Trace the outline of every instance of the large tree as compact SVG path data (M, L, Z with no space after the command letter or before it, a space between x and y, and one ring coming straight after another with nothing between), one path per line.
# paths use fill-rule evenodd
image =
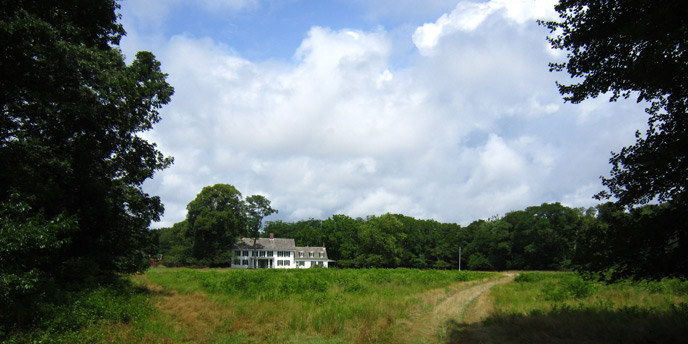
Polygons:
M159 219L164 209L159 199L142 191L142 182L173 162L139 135L160 120L158 109L169 101L173 91L154 56L148 52L139 52L131 64L127 65L118 45L125 32L119 23L116 0L66 0L44 1L13 0L0 2L0 109L0 160L3 164L0 174L0 201L27 205L31 210L26 216L45 219L70 218L75 229L59 234L60 247L53 250L41 269L69 279L105 272L136 270L142 266L142 251L150 237L147 229L151 221ZM5 206L0 215L2 221L8 219ZM32 221L31 226L43 226L41 221Z
M247 234L246 220L244 212L244 204L241 198L241 194L234 186L227 184L217 184L204 187L194 200L187 205L187 227L184 235L192 245L192 256L199 264L230 265L232 257L231 252L232 247L240 236Z
M615 197L618 205L630 208L652 202L664 203L661 216L673 217L662 221L671 226L661 231L661 237L654 238L651 243L655 262L665 272L669 269L672 274L687 275L686 265L667 267L665 257L688 258L688 216L685 211L688 199L688 2L667 0L586 0L582 1L562 0L556 6L560 20L544 22L554 35L548 38L554 48L568 51L567 62L551 63L551 70L565 71L573 77L573 84L559 84L559 89L566 100L575 103L604 94L611 94L611 100L633 96L648 103L649 129L643 134L637 131L635 144L612 154L610 161L612 165L611 176L602 180L607 189L596 196L601 199ZM632 271L637 276L652 275L652 264L644 264L649 268ZM621 235L621 231L609 231Z
M654 200L662 202L675 199L685 203L688 180L688 120L686 114L688 107L688 2L667 0L613 0L609 1L589 0L582 1L562 0L556 7L561 19L544 23L555 35L548 38L554 48L568 51L567 62L550 64L553 71L568 71L575 83L567 85L559 84L559 89L567 101L577 103L609 92L612 100L635 95L638 101L648 101L649 127L645 134L637 133L637 143L611 155L611 177L602 179L610 192L599 193L600 197L614 196L624 205L644 204Z

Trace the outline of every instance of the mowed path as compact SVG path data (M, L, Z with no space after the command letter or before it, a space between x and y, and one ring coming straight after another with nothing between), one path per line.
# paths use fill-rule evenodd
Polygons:
M471 304L480 297L485 295L495 285L507 283L513 280L516 274L512 272L505 272L502 277L474 282L459 282L448 288L434 290L436 293L443 294L446 298L438 300L432 311L421 317L413 320L417 327L410 329L407 339L407 343L440 343L445 341L445 331L449 321L454 321L461 322L466 318L470 318L471 322L478 321L487 316L489 312L487 308L483 307L471 307L471 314L465 314ZM483 296L482 300L486 300Z

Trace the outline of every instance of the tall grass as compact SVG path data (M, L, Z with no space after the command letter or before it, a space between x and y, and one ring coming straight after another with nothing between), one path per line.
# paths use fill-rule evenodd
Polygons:
M688 311L686 282L676 279L667 279L657 282L625 282L612 284L594 283L571 273L523 273L516 278L515 282L495 287L490 294L493 307L492 315L481 323L471 325L454 323L449 330L451 342L472 343L571 343L578 342L601 343L613 342L624 343L671 343L685 341L688 335Z
M351 343L408 342L404 328L418 312L429 311L423 306L424 299L418 295L427 290L446 287L455 282L474 280L494 276L490 273L401 269L338 270L334 269L284 270L236 270L224 269L202 270L180 269L151 269L145 274L149 282L161 286L171 294L158 298L160 307L166 304L173 309L164 327L180 329L180 335L184 338L192 338L189 332L197 330L199 321L209 325L207 334L192 334L202 342L240 342L244 343L285 342ZM194 298L198 304L175 308L168 304ZM188 322L197 322L197 327L184 326ZM175 299L176 295L186 295L186 298ZM211 316L212 310L218 312ZM210 319L222 319L216 322Z

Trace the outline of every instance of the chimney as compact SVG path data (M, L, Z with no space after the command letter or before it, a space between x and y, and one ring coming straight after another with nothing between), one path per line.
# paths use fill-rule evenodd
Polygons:
M325 245L325 242L323 242L322 246L324 249Z
M270 233L270 240L273 240L274 238L274 233Z

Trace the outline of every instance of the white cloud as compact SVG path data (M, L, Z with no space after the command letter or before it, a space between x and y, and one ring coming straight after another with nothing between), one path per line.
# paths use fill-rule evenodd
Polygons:
M316 26L310 29L290 61L254 62L241 57L228 45L206 38L183 35L156 41L156 52L176 91L172 102L162 110L163 121L145 136L158 144L162 152L175 157L175 164L145 184L148 193L160 195L168 210L161 225L168 226L183 219L186 206L204 186L219 183L233 184L245 195L262 194L272 201L280 219L326 218L334 213L362 216L390 212L462 223L545 202L564 201L574 206L589 205L599 175L607 172L609 152L633 141L633 129L642 127L645 117L637 104L596 102L586 107L564 104L553 82L558 75L549 74L547 64L551 56L542 43L547 31L530 20L550 15L546 8L552 1L535 1L533 10L529 1L492 1L484 3L462 2L432 25L439 32L433 37L428 26L419 27L419 42L433 54L413 56L401 69L392 61L395 42L385 30L332 29ZM623 125L614 125L623 111Z
M487 17L498 11L506 19L521 25L537 19L547 19L556 18L554 7L556 0L491 0L486 2L460 1L451 13L442 15L435 23L427 23L416 29L412 38L420 53L424 55L430 55L434 53L434 47L438 44L441 37L463 31L473 31L485 21Z

